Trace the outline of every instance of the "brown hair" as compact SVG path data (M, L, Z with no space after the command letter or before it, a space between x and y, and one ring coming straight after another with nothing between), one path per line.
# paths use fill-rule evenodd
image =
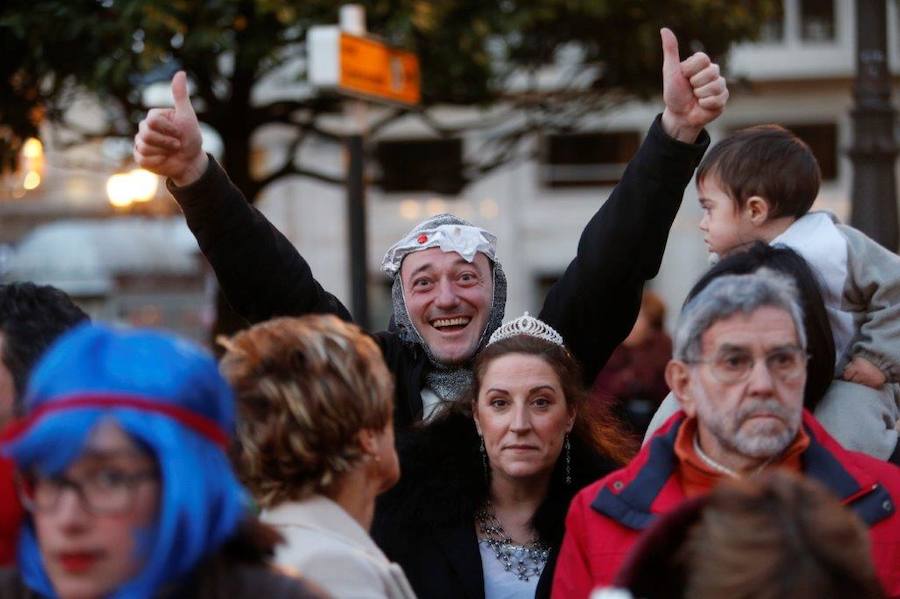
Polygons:
M734 598L778 599L785 597L826 599L847 597L864 598L879 598L883 596L872 564L867 529L854 514L842 506L819 484L784 471L774 470L759 478L723 482L711 495L699 521L690 532L682 550L686 559L687 583L684 596L699 599L727 597Z
M636 440L627 434L611 412L600 402L588 402L589 397L583 385L580 368L576 360L563 346L528 335L517 335L490 344L477 355L474 366L474 382L469 391L469 399L474 403L477 399L488 366L496 359L505 355L517 353L536 356L542 359L552 368L559 379L568 407L574 410L576 415L572 435L589 446L618 463L623 464L633 457L637 449Z
M818 193L821 180L820 168L808 145L787 129L775 124L756 126L740 130L713 146L701 162L697 171L697 181L700 185L708 176L716 179L735 203L736 210L743 209L749 197L758 196L766 200L769 206L769 218L776 218L784 216L801 217L810 209Z
M221 370L235 390L239 412L237 466L244 482L264 508L326 490L341 474L351 469L363 456L357 436L362 429L381 430L390 422L393 403L393 380L374 341L357 327L330 315L313 315L300 318L279 318L262 323L221 342L227 349L221 363Z

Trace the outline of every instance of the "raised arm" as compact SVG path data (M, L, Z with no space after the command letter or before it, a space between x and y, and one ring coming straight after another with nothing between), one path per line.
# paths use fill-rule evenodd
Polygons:
M704 53L696 53L684 61L679 61L677 42L671 31L663 28L661 35L664 56L663 75L664 112L652 125L646 138L608 199L588 223L581 236L576 256L561 279L550 289L541 313L541 319L557 328L583 367L586 381L591 381L614 349L628 334L638 313L643 283L658 273L668 235L688 183L709 142L703 127L721 114L728 97L727 87L718 67Z
M276 316L328 312L349 320L349 312L333 295L325 291L314 278L308 265L292 245L260 212L250 205L217 163L203 152L200 128L187 92L185 73L179 71L172 80L173 108L151 110L140 124L134 145L134 158L138 165L168 178L167 186L183 210L189 227L195 236L202 251L212 266L225 296L238 313L251 322L258 322Z

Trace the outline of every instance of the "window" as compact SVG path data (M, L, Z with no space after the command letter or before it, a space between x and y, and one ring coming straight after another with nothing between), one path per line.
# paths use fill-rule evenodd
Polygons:
M838 139L837 125L833 123L824 123L820 124L805 124L801 125L783 124L787 128L809 145L820 166L823 181L834 180L838 177Z
M463 174L462 143L461 139L437 140L418 140L381 141L376 146L375 157L381 171L380 179L376 182L384 192L408 192L429 191L442 194L456 195L465 187L466 180Z
M785 24L784 5L782 1L774 2L773 14L767 21L763 23L760 29L760 41L764 43L780 43L784 41Z
M803 41L818 42L835 41L835 23L834 0L800 0L800 36Z
M640 146L640 133L632 131L616 132L565 134L548 135L544 139L541 169L541 182L548 187L596 186L614 184L620 179L625 167Z
M823 181L835 180L838 176L838 136L837 125L833 123L793 124L783 122L779 124L792 132L809 146L819 164ZM746 125L730 129L731 133L743 128L753 126L762 123L750 123Z
M557 272L546 272L538 273L533 277L534 284L535 296L533 299L532 305L537 307L536 311L538 314L551 288L563 275L564 271Z

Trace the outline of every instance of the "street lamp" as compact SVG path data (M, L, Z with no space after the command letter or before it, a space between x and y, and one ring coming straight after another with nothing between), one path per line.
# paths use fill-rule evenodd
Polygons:
M857 0L857 72L854 87L855 104L851 112L854 132L853 144L848 152L853 164L853 174L851 208L851 224L870 236L891 251L896 252L898 248L898 213L895 171L895 163L898 149L894 138L895 112L891 103L891 82L887 61L887 16L885 0Z
M156 175L144 169L134 169L126 173L118 173L113 175L108 179L106 187L108 198L111 205L117 208L126 209L137 203L150 202L156 195L159 181Z

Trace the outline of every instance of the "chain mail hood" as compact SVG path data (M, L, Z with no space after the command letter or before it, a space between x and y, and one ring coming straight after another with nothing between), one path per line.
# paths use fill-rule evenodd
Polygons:
M396 268L384 270L393 278L392 294L393 312L392 327L404 341L421 346L433 367L426 377L426 384L444 401L452 401L460 398L468 387L472 380L471 359L463 365L447 365L440 362L435 356L413 324L411 320L405 303L402 280L399 274L399 263ZM475 353L481 350L486 344L491 334L501 325L504 315L507 290L506 278L501 265L492 255L493 245L489 252L484 252L491 262L493 285L493 293L485 328L481 333ZM479 230L470 223L451 214L439 214L420 223L407 234L404 239L389 250L385 257L384 264L394 263L400 245L406 240L415 239L427 231L433 231L445 225L457 225ZM485 231L481 230L484 234L484 239L488 241L497 239ZM407 255L412 251L406 250L403 255ZM430 249L434 245L420 249Z

